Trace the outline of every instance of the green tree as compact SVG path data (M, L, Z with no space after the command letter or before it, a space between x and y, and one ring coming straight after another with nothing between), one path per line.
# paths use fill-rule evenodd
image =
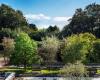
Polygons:
M47 33L46 35L46 30L44 29L40 29L42 30L35 31L30 33L29 36L33 39L37 41L42 41L42 38L46 37Z
M46 29L41 29L37 31L34 31L34 28L33 31L30 31L29 32L29 36L33 39L37 41L42 41L42 37L43 38L47 36L50 37L54 36L58 37L59 32L59 28L55 25L54 27L52 26L50 26ZM31 29L32 25L34 27L36 25L31 24L31 25L30 29L33 30Z
M27 24L27 22L21 11L17 10L15 10L9 6L4 4L1 4L0 7L0 29L3 28L9 28L14 29L20 27L26 26Z
M53 32L58 31L59 33L59 29L56 25L54 26L49 26L47 29L48 32Z
M58 27L59 26L54 25L56 26L49 26L46 30L46 36L51 36L49 37L53 36L57 36L57 38L60 31Z
M87 61L88 59L88 63L100 63L100 39L98 39L93 42L93 46L91 50L91 53L89 55Z
M39 58L38 54L37 53L37 43L35 41L31 40L29 36L25 33L21 33L23 32L19 33L19 34L15 40L15 50L13 54L12 54L10 59L12 64L17 65L24 65L25 70L26 68L26 67L31 65L35 63L38 63L40 61Z
M85 9L80 9L82 8L76 9L75 13L71 19L70 18L70 23L64 27L64 28L60 34L60 38L62 38L68 36L72 34L83 33L88 32L94 34L95 36L100 38L100 14L99 13L100 9L100 5L98 4L92 3L94 4L91 4L85 7Z
M34 24L29 24L29 28L33 30L33 31L37 31L38 29L36 25Z
M85 34L73 35L67 38L67 40L65 40L65 44L63 49L62 50L62 58L64 63L74 63L78 61L86 62L86 56L89 54L92 47L93 41L95 40L95 36L91 34L87 33L83 33Z

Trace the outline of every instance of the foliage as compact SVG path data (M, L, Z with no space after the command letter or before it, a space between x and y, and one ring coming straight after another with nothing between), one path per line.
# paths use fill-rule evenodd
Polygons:
M6 62L5 57L9 58L11 54L12 52L13 54L14 48L14 40L10 38L4 37L3 40L2 44L4 48L3 54L4 56L5 64Z
M75 76L73 77L77 76L75 77L81 76L81 77L87 74L85 67L82 63L78 62L79 63L70 64L70 63L66 65L62 68L61 67L60 74L65 76L68 77Z
M9 53L10 50L10 54L13 49L14 51L14 40L10 38L4 37L3 39L3 43L2 43L6 51Z
M62 50L62 58L64 63L70 63L68 62L73 63L74 63L78 61L78 60L81 61L85 61L86 59L86 55L89 54L92 46L93 41L95 40L95 36L91 34L87 33L83 33L85 34L73 35L67 38L67 40L65 40L65 44L63 49Z
M59 46L59 41L56 37L52 36L53 37L47 37L42 40L42 46L41 47L43 51L43 53L41 53L43 56L44 61L50 62L51 63L56 61L56 56Z
M95 74L100 74L100 69L97 69L97 73Z
M39 61L39 57L37 53L37 43L35 41L31 40L29 36L25 33L21 33L23 32L19 33L19 34L16 38L15 43L16 41L15 46L15 50L13 54L12 54L10 59L12 63L12 64L17 65L24 65L24 69L25 68L28 66L33 64L34 63L38 63Z
M59 73L59 70L41 70L40 73L43 74L50 74L53 73L51 74L58 73Z
M54 36L58 37L59 31L59 29L56 25L53 27L54 26L50 26L46 29L41 29L37 31L36 29L34 32L34 30L29 32L32 32L28 34L30 35L29 36L33 39L37 41L42 41L42 38L45 38L46 36L50 37ZM31 27L33 26L35 29L35 25L31 24L30 30L31 29L32 30Z
M71 19L70 18L70 23L63 28L62 32L61 32L59 37L62 38L68 36L72 35L70 34L75 34L88 32L94 34L95 36L100 38L100 14L99 13L100 9L100 5L98 4L92 3L94 4L91 4L85 7L85 9L84 10L80 9L82 8L76 9L75 13Z
M88 63L100 63L100 39L98 39L93 42L93 46L87 60L88 60Z
M37 26L34 24L28 24L22 12L18 10L16 10L7 5L3 4L0 5L0 46L2 42L3 46L4 44L4 48L1 45L0 47L0 51L2 48L2 50L4 49L4 56L6 56L10 57L11 63L15 64L16 65L24 65L24 67L29 66L27 65L32 65L32 63L37 63L40 61L39 56L40 54L44 61L45 62L52 63L57 61L56 58L57 57L61 58L60 61L64 60L62 61L65 63L74 63L78 61L80 61L86 63L100 63L100 39L95 39L97 38L95 37L100 38L100 5L98 4L93 3L85 7L85 9L80 9L82 8L76 9L75 13L71 19L68 21L70 21L68 25L65 26L61 32L60 31L58 27L59 26L50 26L46 29L40 29L38 30ZM33 40L40 41L41 45L39 45L39 54L37 54L37 43ZM60 42L56 37L58 37L58 35L61 40L62 39L60 44ZM14 38L15 40L15 49L14 46ZM20 31L24 31L25 33L20 32ZM60 55L56 54L59 52ZM66 37L67 35L67 39L64 39ZM15 50L13 53L13 49ZM28 33L28 35L26 34L27 32ZM2 40L3 38L3 42ZM11 54L11 58L10 56Z
M8 28L13 29L24 26L28 25L27 24L26 20L21 11L12 9L11 7L4 4L1 4L0 9L0 29L4 28Z
M0 30L0 40L1 40L5 37L6 37L10 38L15 39L15 38L17 35L18 32L19 34L19 30L18 29L12 30L8 28L2 28L2 30Z
M34 24L29 24L29 28L33 30L33 31L37 31L38 29L36 25Z
M46 30L47 37L48 36L58 36L59 32L59 30L58 26L54 25L56 26L49 26Z
M47 29L48 32L59 31L59 29L55 24L54 28L53 26L49 26Z
M45 32L46 36L50 37L54 36L58 37L60 31L58 26L54 25L56 26L49 26L46 30Z
M46 30L44 29L36 31L30 33L29 36L33 39L37 41L42 41L42 38L46 37Z

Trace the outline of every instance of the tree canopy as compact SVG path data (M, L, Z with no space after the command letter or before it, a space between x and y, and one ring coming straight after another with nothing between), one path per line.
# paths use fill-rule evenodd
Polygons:
M41 50L40 54L41 54L44 61L45 62L47 62L47 64L51 63L49 64L54 63L57 61L56 58L57 52L59 48L59 41L56 37L52 36L53 37L47 37L42 40L41 47L40 46Z
M93 41L95 41L95 39L96 39L94 35L87 33L83 33L85 34L73 35L67 38L67 40L65 40L65 46L62 50L62 58L64 63L74 63L78 61L85 62L86 60L87 55L90 54L90 51L92 47Z
M88 63L100 63L100 39L98 39L94 41L93 44L90 54L88 56L88 60L87 58Z
M75 13L71 19L70 18L70 23L69 24L65 26L60 35L60 38L67 37L65 36L70 36L71 34L75 34L88 32L93 34L97 37L100 38L100 5L98 4L92 3L94 4L91 4L85 7L85 9L80 9L82 8L76 9Z
M7 5L3 4L1 4L0 7L0 29L3 28L7 28L14 29L20 27L26 26L27 25L27 21L26 21L25 17L24 17L22 12L18 10L16 10Z
M10 60L12 64L20 65L24 65L25 69L27 66L34 64L32 63L38 63L39 61L39 57L37 53L37 43L35 41L31 40L29 36L25 33L21 33L16 37L15 42L15 51L14 52L11 56Z

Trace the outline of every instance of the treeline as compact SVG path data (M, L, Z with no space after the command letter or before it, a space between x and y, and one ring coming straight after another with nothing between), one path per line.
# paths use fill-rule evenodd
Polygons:
M89 5L83 10L81 8L76 10L75 14L73 16L70 20L70 23L64 27L62 31L60 31L58 27L56 25L54 26L50 26L46 29L38 29L36 25L34 24L29 24L23 15L23 14L21 11L17 10L15 10L9 6L5 5L6 4L1 4L0 9L0 40L1 44L0 48L1 52L5 58L6 57L10 58L10 63L16 65L24 65L24 67L27 67L27 65L33 65L31 64L36 63L49 64L58 62L65 63L75 63L79 61L86 64L89 63L100 63L100 38L100 5L94 3Z
M65 36L70 36L72 34L76 34L88 32L93 34L98 38L100 38L100 5L98 4L92 3L94 4L91 4L85 7L85 9L80 9L82 8L76 9L76 10L73 16L70 20L70 23L64 27L65 28L61 31L60 35L60 38L67 37Z
M97 37L98 38L100 38L100 5L98 4L92 3L94 4L91 4L87 6L83 9L79 8L78 10L77 8L73 16L69 21L70 21L69 24L64 27L62 31L60 31L58 27L56 25L54 26L50 26L46 29L43 29L39 30L35 24L29 24L25 18L23 14L20 10L15 10L9 6L5 5L6 4L1 4L0 9L0 29L4 28L8 28L12 30L19 29L23 31L28 33L32 39L36 39L36 41L41 41L41 37L42 38L46 36L49 36L54 35L58 37L59 39L63 39L65 37L69 36L73 34L83 33L87 32L91 33Z

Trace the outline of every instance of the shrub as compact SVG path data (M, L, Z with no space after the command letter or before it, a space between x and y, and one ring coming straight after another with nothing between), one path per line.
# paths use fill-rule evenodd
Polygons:
M70 63L66 65L62 68L61 67L60 73L61 75L69 77L69 76L72 77L73 76L74 77L78 77L86 75L87 72L86 71L85 67L82 63L78 62L74 64L72 64Z

